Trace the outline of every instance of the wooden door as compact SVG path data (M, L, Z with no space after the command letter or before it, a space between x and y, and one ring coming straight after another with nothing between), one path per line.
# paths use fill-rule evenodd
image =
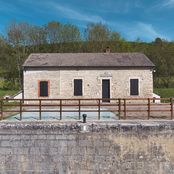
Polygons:
M102 81L102 98L103 100L101 101L106 102L110 102L110 80L105 79L103 80Z

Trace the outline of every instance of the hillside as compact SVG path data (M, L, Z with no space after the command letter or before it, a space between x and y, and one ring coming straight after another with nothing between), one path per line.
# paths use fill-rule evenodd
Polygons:
M120 36L119 33L111 31L105 26L101 24L91 24L87 26L85 38L81 36L82 34L76 26L65 24L61 24L57 22L50 22L45 26L41 27L35 26L34 27L24 23L12 24L8 27L7 31L6 36L0 37L0 78L5 80L0 84L0 88L11 89L16 89L20 88L21 84L22 76L21 66L26 59L30 53L51 53L88 52L103 52L109 46L112 52L141 52L145 54L149 57L156 66L156 71L154 74L154 86L157 88L163 87L168 88L174 86L174 42L170 42L157 38L153 42L149 43L143 42L139 39L133 42L127 41Z

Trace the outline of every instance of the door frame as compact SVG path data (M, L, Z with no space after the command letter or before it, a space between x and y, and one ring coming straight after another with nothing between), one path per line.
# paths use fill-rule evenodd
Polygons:
M109 91L110 89L110 100L112 97L111 93L112 95L111 88L112 90L111 85L111 78L102 78L101 81L101 97L103 100L103 93L102 95L103 89L103 80L109 80L110 87ZM106 103L110 103L111 101L111 100L107 102L106 102L102 100L102 102Z

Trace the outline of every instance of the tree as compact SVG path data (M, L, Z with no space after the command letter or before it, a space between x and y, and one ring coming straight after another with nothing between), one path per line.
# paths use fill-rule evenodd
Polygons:
M122 39L119 33L117 32L111 32L110 36L110 40L113 41L121 41Z
M164 41L160 38L156 38L154 42L154 44L158 46L162 46L163 42Z
M31 27L28 34L29 38L29 41L30 45L38 45L47 43L47 37L46 33L45 28L38 26L31 26Z
M61 42L74 42L79 41L81 40L80 33L79 29L74 25L70 24L66 24L62 27L61 34Z
M112 52L141 52L146 54L152 61L156 66L156 72L154 73L155 87L169 87L174 85L174 42L170 42L163 40L165 39L157 38L151 43L147 43L142 41L138 39L134 42L130 42L122 39L120 35L117 31L112 31L108 29L108 27L100 23L91 23L87 25L85 39L82 40L80 31L78 27L74 25L70 24L65 24L58 22L52 21L43 26L32 25L24 22L18 23L14 21L9 24L7 28L7 32L4 36L0 36L0 76L8 81L13 82L9 84L15 84L16 80L21 80L21 66L30 53L37 52L102 52L108 46L111 48Z
M29 34L30 28L31 28L29 24L25 23L18 23L14 21L10 23L7 28L7 40L8 42L12 47L13 52L12 53L14 58L12 63L14 62L16 63L16 67L18 72L18 80L21 88L22 88L22 84L21 71L23 61L26 56L26 47L29 43L29 37L28 32Z
M52 44L59 43L61 40L61 33L63 26L62 24L58 22L52 21L53 22L48 22L48 23L45 27L46 32L47 36L48 43Z
M110 31L109 31L108 27L100 23L94 24L95 23L91 23L87 25L86 32L86 37L87 41L107 41L111 40L109 39L110 35Z

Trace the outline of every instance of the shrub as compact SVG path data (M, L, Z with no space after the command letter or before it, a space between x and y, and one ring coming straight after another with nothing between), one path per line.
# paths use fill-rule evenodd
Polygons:
M3 83L2 88L5 90L15 90L19 89L19 84L17 82L7 81L9 80L4 80Z

